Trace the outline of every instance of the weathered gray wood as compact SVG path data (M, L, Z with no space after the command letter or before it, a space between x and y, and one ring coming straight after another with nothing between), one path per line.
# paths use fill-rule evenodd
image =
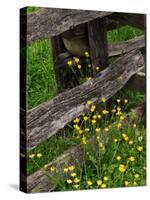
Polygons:
M146 77L145 73L141 72L140 72L136 74L127 82L127 83L125 87L131 90L137 91L141 92L145 94L146 92Z
M105 23L105 19L95 19L89 22L88 23L88 31L89 47L90 51L89 51L91 56L91 60L93 68L93 73L96 74L96 72L95 68L98 66L102 68L103 69L107 67L108 65L108 53L107 36L106 27Z
M83 150L81 146L82 145L76 145L72 147L71 147L55 160L47 164L47 170L46 172L44 168L42 168L36 172L31 175L27 177L27 192L45 192L49 191L53 189L53 187L48 180L48 176L53 176L53 174L48 171L51 168L49 167L55 166L58 172L59 171L60 171L64 165L68 166L69 165L75 165L80 163L81 166L82 164L83 154ZM127 119L127 122L126 119L123 123L129 122L132 123L132 120L140 121L144 119L145 117L145 103L142 103L142 104L133 109L126 115ZM133 120L127 117L131 115L130 113L132 112ZM93 138L91 138L90 141L93 145ZM108 142L108 140L105 141ZM24 181L26 181L25 178ZM113 122L116 123L118 122Z
M141 14L127 13L114 13L111 15L107 17L111 19L112 20L116 20L114 21L119 22L118 26L128 25L133 26L140 29L145 30L146 26L146 16L145 14Z
M81 24L85 23L98 17L103 17L108 15L112 13L110 12L90 11L78 10L68 9L48 8L42 8L38 11L33 13L28 13L27 20L27 40L28 42L39 39L50 38L50 36L55 36L61 33L73 28L78 25Z
M145 35L137 37L136 37L127 41L123 42L121 42L113 44L108 44L108 49L109 57L121 55L120 54L126 53L132 50L136 49L140 49L144 47L145 47Z
M61 129L69 122L77 116L81 115L86 107L86 101L90 99L95 103L99 98L103 96L108 99L113 96L116 92L120 90L132 76L143 69L144 65L144 60L142 55L139 50L134 50L129 53L124 55L117 60L115 64L111 65L97 75L97 77L91 80L86 82L83 84L61 94L56 97L52 100L45 103L27 112L27 145L29 150L35 147L42 142L50 137Z

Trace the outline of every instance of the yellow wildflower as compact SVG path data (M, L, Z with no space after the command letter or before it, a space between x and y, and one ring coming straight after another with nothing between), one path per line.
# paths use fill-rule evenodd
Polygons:
M97 118L100 119L103 117L101 115L97 115Z
M104 182L101 186L101 188L106 188L107 186Z
M128 183L130 182L126 181L124 182L125 186L128 186L130 184Z
M114 138L114 142L118 142L118 139L116 138Z
M128 136L124 137L125 142L126 141L130 140L129 139Z
M68 168L64 168L63 171L67 173L69 170Z
M117 156L116 158L119 162L121 160L121 156Z
M94 119L97 119L97 116L95 115L94 114L92 118Z
M115 100L119 103L122 101L119 99Z
M133 162L134 160L135 162L135 159L132 155L129 159L129 161Z
M85 128L85 131L88 132L91 130L89 128Z
M139 174L135 174L134 176L137 180L138 179L140 175Z
M33 159L35 156L35 154L31 154L30 153L29 158Z
M74 180L74 183L79 183L80 181L80 179L76 177Z
M91 68L91 64L88 64L88 67Z
M104 104L105 103L107 99L103 97L102 96L101 100Z
M42 153L37 153L37 157L40 158L42 157Z
M130 139L129 144L132 145L133 143L132 139L131 141Z
M95 70L96 68L96 71L98 71L100 70L100 67L96 66Z
M78 63L79 62L79 58L75 57L74 58L75 62Z
M125 165L121 164L119 166L119 171L123 173L127 170L126 169Z
M91 77L87 77L86 80L91 80L93 78Z
M128 103L128 99L124 99L124 102L125 104Z
M72 65L72 61L71 60L67 62L68 66L71 66Z
M80 69L82 68L81 65L78 65L77 68Z
M115 113L116 111L116 109L112 109L112 111L110 112Z
M56 169L53 165L50 169L51 172L54 172Z
M102 185L102 180L97 180L97 185L100 186Z
M88 187L89 186L93 185L92 181L88 180L87 183Z
M122 124L120 123L118 123L117 126L117 128L121 128Z
M48 167L48 165L46 163L44 166L44 169L47 169Z
M84 132L81 130L79 130L79 134L82 134Z
M90 57L89 53L87 52L83 53L86 55L84 56L88 58L89 57Z
M79 187L79 184L75 184L72 186L76 189L80 188Z
M95 130L97 134L98 133L100 132L100 128L96 128Z
M137 149L140 153L141 152L143 151L143 147L142 146L138 146Z
M110 113L106 110L102 110L102 114L106 115L106 114Z
M107 127L103 129L105 130L103 131L108 132L109 130L109 128Z
M134 128L138 127L137 126L134 122L133 127Z
M79 123L80 119L78 118L77 118L72 121L75 123Z
M92 105L90 111L93 112L95 111L96 107L95 105Z
M95 124L96 122L97 121L93 119L92 122L92 124Z
M71 178L70 180L69 178L67 181L68 184L71 184L72 182Z
M82 137L82 142L85 146L86 142L87 144L86 137Z
M84 121L87 121L89 119L87 118L89 117L85 116L83 117Z
M75 177L76 175L76 173L71 173L71 177Z
M122 121L126 118L124 116L120 116L120 120Z
M92 103L91 99L90 101L89 99L87 102L88 105L91 105Z
M104 181L108 181L108 177L106 176L104 176L103 179Z
M75 166L73 165L68 167L69 171L73 171L75 168Z
M138 185L136 181L134 181L133 184L135 186L137 186Z
M80 129L80 127L76 124L74 125L73 125L75 129L79 131Z

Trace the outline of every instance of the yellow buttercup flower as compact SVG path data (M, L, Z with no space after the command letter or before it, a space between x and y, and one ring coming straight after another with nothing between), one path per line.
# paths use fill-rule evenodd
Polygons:
M97 180L97 185L100 186L102 185L102 180Z
M95 70L96 68L96 71L98 71L100 70L100 67L96 66Z
M128 103L128 99L124 99L124 103L127 104Z
M115 100L119 103L122 101L119 99Z
M88 58L89 57L90 57L89 53L87 52L83 53L86 55L84 56Z
M74 58L75 62L78 63L80 61L79 58L75 57Z
M120 120L122 121L126 118L124 116L120 116Z
M95 105L92 105L90 111L93 112L95 111L96 107Z
M129 139L128 136L124 137L125 142L126 141L130 140Z
M56 169L53 165L50 169L51 172L54 172Z
M93 119L92 122L92 124L95 124L96 122L97 121Z
M33 159L35 156L35 154L30 154L29 157L31 159Z
M106 114L110 113L106 110L102 110L102 114L106 115Z
M97 116L95 115L94 114L92 118L94 119L97 119Z
M71 173L71 177L75 177L76 175L76 173Z
M104 182L101 186L101 188L106 188L107 186Z
M80 181L80 179L76 177L74 180L74 183L79 183Z
M133 128L136 128L138 126L135 124L133 124Z
M44 166L44 169L48 169L48 165L46 163Z
M105 130L103 131L108 132L109 130L109 128L107 127L103 129Z
M121 156L117 156L116 158L119 162L121 160Z
M78 131L80 130L80 127L76 124L72 126Z
M87 121L89 119L87 118L89 117L85 116L83 117L84 121Z
M73 185L74 189L78 189L79 188L79 184L75 184Z
M117 126L117 128L121 128L122 124L120 123L118 123Z
M135 162L135 159L132 155L129 159L129 161L133 162L134 160Z
M133 144L133 140L130 140L129 143L131 146Z
M91 130L89 128L85 128L85 131L88 132Z
M80 119L78 118L77 118L72 121L75 123L79 123Z
M84 145L87 144L86 137L82 137L82 142Z
M126 169L125 165L121 164L119 166L119 171L123 173L127 170Z
M87 183L88 187L89 186L93 185L92 181L88 180Z
M40 158L42 157L42 153L37 153L37 157Z
M69 171L73 171L75 168L75 166L71 165L73 166L70 166L68 167Z
M114 142L118 142L118 139L116 138L114 138Z
M77 68L80 69L82 68L81 65L78 65Z
M67 181L68 184L71 184L72 182L71 178L70 180L69 178Z
M64 168L63 171L67 173L69 170L68 168Z
M67 62L68 66L71 66L72 65L72 61L71 60Z
M104 181L108 181L108 177L106 176L104 176L103 179Z
M100 119L103 117L101 115L97 115L97 118Z
M116 109L112 109L111 112L114 113L116 112Z
M103 97L102 96L101 100L104 104L105 103L107 99Z
M124 182L125 186L128 186L130 184L128 183L130 182L126 181Z
M92 103L91 99L90 101L89 99L87 102L88 105L91 105Z
M84 132L81 130L79 130L79 134L82 134Z
M97 134L98 133L100 132L100 128L96 128L95 130Z
M138 146L137 149L140 153L141 152L143 151L143 147L142 146Z
M138 185L136 181L134 181L133 184L135 186L137 186Z
M140 176L139 174L135 174L134 176L137 180Z

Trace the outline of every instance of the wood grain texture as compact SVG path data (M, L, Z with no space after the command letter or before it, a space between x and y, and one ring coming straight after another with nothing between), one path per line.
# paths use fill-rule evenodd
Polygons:
M86 103L90 98L94 104L99 98L103 96L108 99L113 96L116 92L120 90L132 76L143 69L144 65L144 58L139 50L133 50L133 51L120 57L115 64L111 65L101 72L93 79L84 83L83 84L61 94L57 96L52 100L45 103L27 112L27 146L28 150L33 148L53 135L65 126L69 122L73 120L76 117L82 114L87 107Z
M91 55L91 60L93 69L93 73L95 76L96 72L95 68L98 66L99 66L103 69L107 67L108 65L108 51L107 38L107 34L105 22L105 19L96 19L89 22L88 23L88 29L89 47L90 51L89 51Z
M27 18L27 40L28 42L39 39L50 38L51 36L55 36L67 30L72 29L76 26L80 24L82 24L94 19L100 17L100 18L108 15L112 13L110 12L91 11L79 10L68 9L48 8L42 8L38 11L33 13L28 13Z
M52 172L51 174L49 169L53 166L55 166L57 170L57 171L61 171L64 166L80 164L80 166L82 166L83 154L83 150L81 145L76 145L72 147L71 147L67 150L55 160L47 164L47 170L46 170L43 168L42 168L36 172L31 175L27 177L27 192L46 192L50 191L54 189L53 185L51 185L49 179L47 178L54 175ZM145 118L145 102L134 108L130 111L130 112L126 114L126 120L122 122L125 123L132 123L132 120L135 122L135 120L140 122L142 120ZM107 148L109 148L109 138L106 138L105 143L106 141ZM92 137L89 142L93 145L94 145L94 141ZM136 116L132 119L129 117L131 114L132 111L132 116ZM119 122L115 122L113 124L117 123ZM26 181L25 178L24 181Z

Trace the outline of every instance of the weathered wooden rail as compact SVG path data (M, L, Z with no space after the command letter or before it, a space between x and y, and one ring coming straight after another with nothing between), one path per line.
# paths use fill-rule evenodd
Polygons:
M21 87L20 102L21 109L20 110L20 151L25 154L20 163L21 172L20 176L21 190L28 192L43 191L49 191L51 187L46 174L42 169L27 177L26 164L27 152L35 147L55 134L76 117L81 115L88 108L86 104L87 100L91 99L93 103L102 97L110 98L117 92L126 85L129 88L141 90L145 92L145 75L140 72L145 66L144 58L141 50L145 49L145 36L141 36L128 41L115 44L108 44L106 35L108 31L120 26L129 25L145 30L146 18L144 14L116 13L110 12L90 11L47 8L42 8L36 12L28 14L21 13L20 18L20 36L21 40L20 42L21 48L29 45L32 41L49 38L52 42L55 74L58 88L58 92L60 92L64 83L69 77L63 77L61 72L66 66L66 61L60 59L61 55L68 55L67 58L71 58L72 54L66 54L66 46L63 44L62 35L68 31L74 33L76 28L83 31L88 32L87 36L88 40L92 66L94 75L93 79L69 90L68 91L66 86L66 91L57 95L54 99L44 103L29 111L26 110L26 58L21 56L20 62L21 62L20 68L22 78L20 83ZM48 164L48 167L54 165L59 169L65 163L76 163L78 157L78 161L82 160L82 152L80 146L74 146L66 151L54 161ZM114 57L112 56L118 57L115 63L108 66L108 57ZM95 70L95 66L101 66L104 70L97 74ZM79 62L84 63L84 59L82 57Z

